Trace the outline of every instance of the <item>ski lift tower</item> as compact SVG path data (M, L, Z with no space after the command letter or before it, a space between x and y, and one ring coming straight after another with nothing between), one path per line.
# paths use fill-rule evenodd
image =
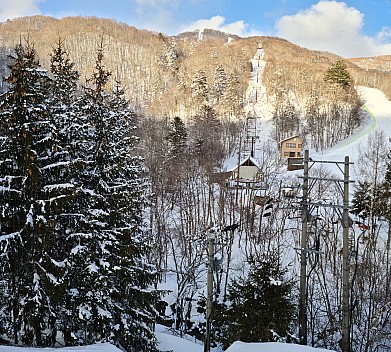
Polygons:
M242 159L246 158L248 156L254 157L255 151L255 142L258 137L257 134L257 117L253 114L249 114L246 119L245 131L244 136L244 140L242 152Z

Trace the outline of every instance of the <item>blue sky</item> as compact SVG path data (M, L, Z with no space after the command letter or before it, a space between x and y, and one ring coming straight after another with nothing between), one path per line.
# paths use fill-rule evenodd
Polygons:
M140 28L172 35L188 30L207 28L214 28L242 36L259 35L268 35L281 37L301 46L312 49L329 51L345 57L355 57L391 54L391 0L320 0L316 1L306 0L0 0L0 22L10 18L38 14L53 16L57 18L76 15L109 18Z

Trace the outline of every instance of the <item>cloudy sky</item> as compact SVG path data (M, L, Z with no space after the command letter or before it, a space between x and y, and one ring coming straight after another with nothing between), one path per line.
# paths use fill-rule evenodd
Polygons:
M214 28L244 37L254 35L268 35L281 37L306 48L329 51L345 57L358 57L391 54L391 0L347 0L343 1L329 0L312 1L308 0L0 0L0 22L11 18L36 14L47 15L59 18L76 15L83 16L94 16L113 19L136 27L172 35L188 30Z

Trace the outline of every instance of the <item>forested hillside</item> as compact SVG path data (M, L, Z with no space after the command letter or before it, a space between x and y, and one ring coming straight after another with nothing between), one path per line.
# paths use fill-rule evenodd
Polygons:
M8 53L24 37L29 36L45 68L49 63L49 54L60 36L83 81L93 71L95 51L103 38L107 66L113 74L126 88L126 94L137 111L142 111L147 115L188 118L198 112L202 99L206 99L223 116L239 118L241 114L241 108L250 73L249 61L254 55L259 44L265 48L265 58L268 63L264 82L267 88L276 80L274 76L278 70L289 84L289 88L308 95L310 85L318 84L317 78L321 80L326 69L339 58L331 53L310 51L274 37L261 37L241 38L214 31L184 33L175 37L168 37L161 34L140 30L112 20L93 18L70 17L59 20L49 17L36 16L17 19L0 24L0 44L3 53ZM356 84L379 88L391 97L390 74L377 70L369 70L347 63ZM203 84L208 93L202 91L198 86Z
M373 69L389 73L391 72L391 55L382 55L382 56L363 58L353 58L348 61L350 61L356 64L356 65L366 69Z

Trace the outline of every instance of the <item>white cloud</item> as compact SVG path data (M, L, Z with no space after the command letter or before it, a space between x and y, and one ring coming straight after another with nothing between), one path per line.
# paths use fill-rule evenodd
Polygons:
M225 18L222 16L214 16L209 19L201 19L191 23L181 28L180 32L193 31L197 29L201 30L206 29L213 29L218 30L232 34L235 34L239 36L244 37L252 35L262 35L261 33L251 30L249 25L242 20L230 23L225 23Z
M134 24L140 28L143 28L155 31L160 31L164 33L171 33L175 29L174 24L175 22L172 17L174 12L177 8L179 4L179 0L136 0L136 6L135 10L137 14L137 22Z
M387 27L383 27L381 31L379 33L378 32L376 37L378 41L382 42L386 41L391 42L391 28Z
M345 57L353 57L379 55L391 53L391 32L390 28L383 28L382 32L374 37L364 36L361 31L364 24L364 15L353 7L349 7L343 2L322 0L308 9L303 10L294 15L288 16L284 16L276 22L277 32L277 36L282 37L294 43L311 49L329 51Z
M5 21L12 18L26 16L39 14L40 13L39 9L38 4L44 0L0 0L0 21Z

